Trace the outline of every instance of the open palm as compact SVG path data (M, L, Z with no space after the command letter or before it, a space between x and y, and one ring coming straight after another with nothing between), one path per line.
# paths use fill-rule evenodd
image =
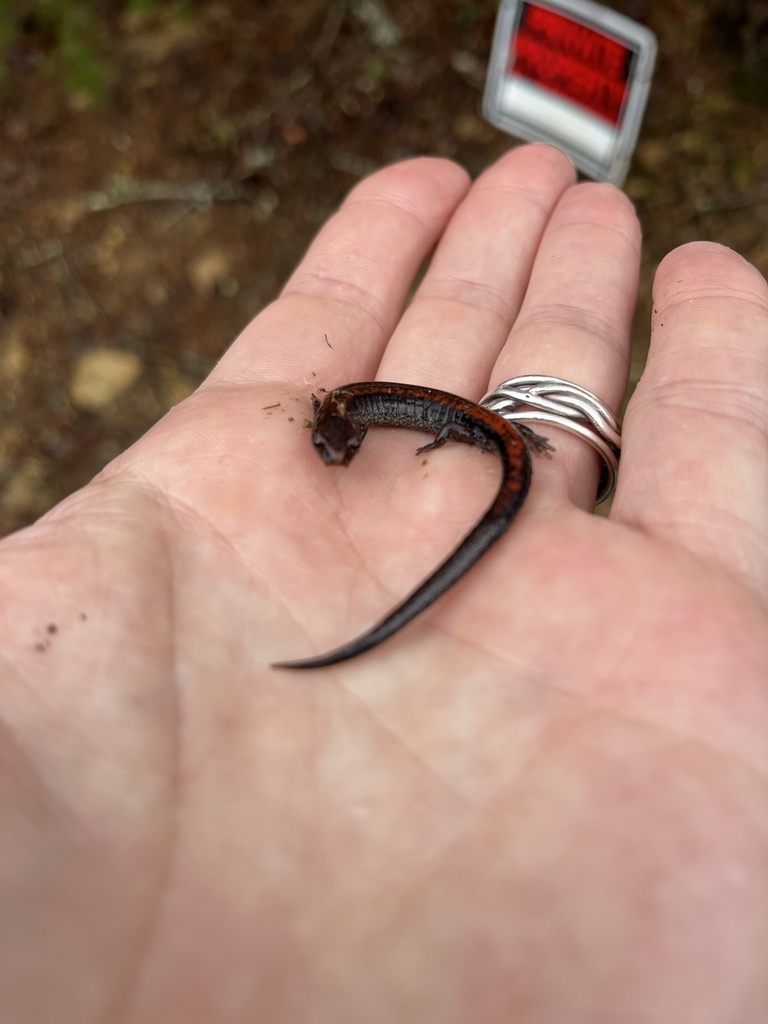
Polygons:
M675 251L656 273L654 333L647 369L626 414L620 484L609 518L590 515L600 466L586 444L550 429L555 457L536 461L530 497L508 534L444 599L386 644L357 661L307 675L270 669L271 661L316 654L365 629L430 572L482 511L497 482L495 458L458 444L415 459L416 434L373 430L350 468L326 470L312 449L306 427L312 391L376 377L438 387L477 399L499 381L528 372L572 379L617 408L625 388L639 257L639 229L625 196L608 186L577 184L567 159L546 146L510 152L470 188L463 170L444 160L413 160L364 180L321 233L280 297L245 330L204 385L92 482L35 525L0 544L2 663L0 698L0 1020L36 1022L269 1022L273 1024L625 1024L762 1024L768 1017L768 296L763 278L731 252L704 243ZM427 271L404 312L415 275L436 245Z

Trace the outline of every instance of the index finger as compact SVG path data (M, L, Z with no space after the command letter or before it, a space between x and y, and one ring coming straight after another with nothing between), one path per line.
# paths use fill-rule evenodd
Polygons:
M418 158L384 168L358 184L318 234L278 299L245 328L207 380L212 383L275 380L293 383L322 381L334 384L372 378L391 333L400 316L416 274L470 185L466 171L446 159Z

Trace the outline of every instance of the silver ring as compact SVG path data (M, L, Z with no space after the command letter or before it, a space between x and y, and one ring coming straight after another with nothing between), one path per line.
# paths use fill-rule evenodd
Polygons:
M510 422L541 423L560 427L586 440L602 457L604 464L596 500L597 505L611 496L615 488L621 445L621 431L616 416L595 395L583 388L561 378L542 375L525 375L505 381L484 397L480 404L502 416Z

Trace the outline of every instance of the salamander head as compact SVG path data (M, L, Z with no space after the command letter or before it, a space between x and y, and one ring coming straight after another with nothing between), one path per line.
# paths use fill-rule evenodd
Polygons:
M321 458L326 465L348 465L358 450L367 432L367 428L332 408L320 411L315 421L312 434L312 441Z

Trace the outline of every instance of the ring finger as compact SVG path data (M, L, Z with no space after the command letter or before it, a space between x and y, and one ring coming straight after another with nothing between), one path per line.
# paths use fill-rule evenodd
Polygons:
M630 357L631 326L638 286L641 233L633 208L624 194L611 186L587 183L569 188L555 208L541 240L522 307L491 374L491 387L520 374L544 374L559 377L589 390L614 411L618 411L626 386ZM555 458L537 463L537 478L544 481L557 501L564 491L577 506L592 508L601 464L595 453L584 441L553 426L543 430L558 449Z
M574 168L563 154L550 146L534 145L511 150L479 177L450 220L423 280L388 345L377 374L379 379L414 381L478 399L486 392L490 371L519 310L542 233L562 193L574 182Z

